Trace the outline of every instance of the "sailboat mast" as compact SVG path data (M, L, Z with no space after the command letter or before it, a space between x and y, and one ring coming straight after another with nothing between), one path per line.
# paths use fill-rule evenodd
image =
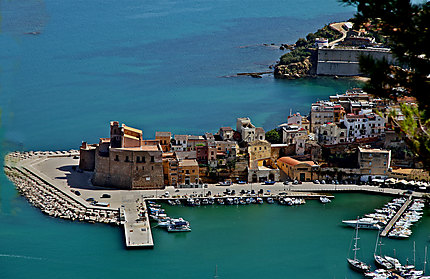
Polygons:
M357 217L356 230L355 240L354 249L354 260L356 260L357 259L356 254L357 254L357 250L359 249L357 245L357 242L359 238L358 237L359 221L359 217Z
M427 246L425 246L425 250L424 263L424 267L423 274L427 273L426 272L426 268L427 258Z
M416 265L416 257L415 244L415 240L413 243L413 251L414 255L413 253L414 259L413 257L414 265L415 267Z
M377 241L376 241L374 254L376 255L378 246L379 242L378 244L379 240L379 233L378 231L377 237Z

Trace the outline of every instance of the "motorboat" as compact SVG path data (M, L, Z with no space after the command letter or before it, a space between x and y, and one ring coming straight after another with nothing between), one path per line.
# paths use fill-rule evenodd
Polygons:
M372 218L360 218L362 219L352 220L342 220L342 223L351 227L357 227L367 229L375 229L379 230L382 228L379 224L379 221L376 220Z
M324 203L329 203L332 201L330 199L325 196L320 196L319 199L321 203L326 204Z

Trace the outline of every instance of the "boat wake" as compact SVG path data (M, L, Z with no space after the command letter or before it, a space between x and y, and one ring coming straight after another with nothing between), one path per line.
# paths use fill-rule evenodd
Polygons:
M33 257L29 256L17 255L4 254L0 254L0 257L17 258L32 260L43 260L43 258Z

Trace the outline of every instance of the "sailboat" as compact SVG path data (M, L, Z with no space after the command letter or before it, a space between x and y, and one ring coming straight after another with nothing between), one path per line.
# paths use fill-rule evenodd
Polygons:
M355 240L354 247L353 252L354 250L354 257L353 259L347 258L347 262L349 263L350 267L357 271L364 273L364 272L368 272L370 269L370 267L368 265L361 261L357 259L357 252L360 248L358 246L358 232L359 226L356 226L355 238L353 239Z
M381 241L380 239L379 241L379 236L380 234L378 232L377 237L377 241L375 247L374 255L374 259L376 263L378 266L388 270L394 268L394 265L392 264L386 259L382 256L381 251L381 246L383 245ZM377 250L378 246L380 248L379 255L377 254Z

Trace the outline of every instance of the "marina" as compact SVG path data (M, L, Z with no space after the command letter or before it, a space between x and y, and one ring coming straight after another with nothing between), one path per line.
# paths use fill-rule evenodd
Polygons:
M361 218L357 218L356 220L343 220L342 223L348 226L356 228L357 227L367 229L379 230L382 237L401 238L408 238L412 233L410 227L421 219L424 206L424 201L421 199L413 199L411 195L407 197L399 198L392 199L393 200L380 209L375 209L375 213L365 214L365 216Z
M161 213L159 209L149 206L152 203L165 203L172 206L183 205L194 207L216 205L235 205L239 206L250 205L276 204L284 206L296 206L305 204L307 200L318 200L324 204L330 203L334 196L325 192L331 185L320 185L319 189L308 189L314 184L305 184L295 187L275 184L258 186L245 184L216 186L212 184L196 193L196 189L178 189L174 191L168 190L160 194L153 191L109 191L105 189L76 187L72 183L85 181L87 174L71 171L75 180L66 181L68 184L61 185L58 171L51 174L46 171L44 166L54 167L58 170L62 169L61 163L73 164L76 152L59 151L57 152L45 152L13 153L8 156L5 167L5 171L23 195L34 205L50 216L60 218L94 223L98 222L116 225L123 225L126 248L154 248L154 242L149 218L157 216L166 229L172 232L191 231L190 223L182 223L183 219L167 219L165 213ZM392 208L387 216L370 215L359 220L343 221L346 225L355 226L358 221L361 228L380 229L385 226L385 231L389 232L401 218L412 201L412 195L408 200L401 198L395 199L396 202L404 202L395 215ZM337 187L341 191L346 191L336 184L332 190L336 193ZM93 197L99 196L107 202L100 202ZM356 191L356 186L349 186L351 191ZM373 186L370 192L379 192ZM367 190L362 187L361 191Z

